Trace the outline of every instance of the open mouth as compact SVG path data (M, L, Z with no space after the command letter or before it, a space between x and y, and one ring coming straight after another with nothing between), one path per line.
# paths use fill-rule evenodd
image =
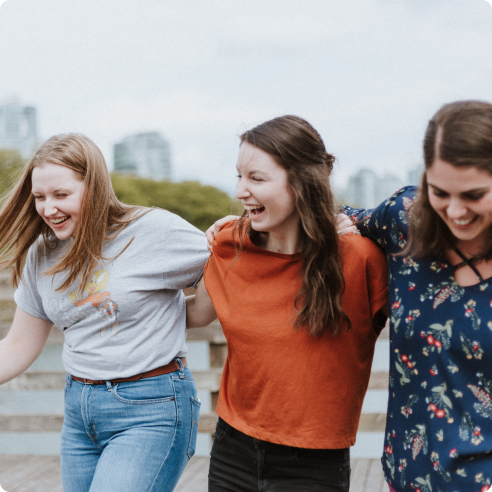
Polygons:
M51 219L51 222L54 228L59 227L67 221L70 217L71 216L63 216L65 217L60 217L53 219Z
M457 220L453 220L451 221L454 225L455 227L462 228L466 228L470 226L475 223L478 218L478 215L468 219Z
M249 216L252 217L259 216L265 209L265 207L261 206L245 206L246 210L249 212Z

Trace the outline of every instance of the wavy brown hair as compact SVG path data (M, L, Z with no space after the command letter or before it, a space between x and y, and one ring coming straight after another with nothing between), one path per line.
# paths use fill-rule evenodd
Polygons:
M425 169L429 169L438 158L457 167L475 167L492 175L492 104L479 101L458 101L443 106L428 123L423 145ZM430 205L428 195L429 191L425 171L421 180L421 189L411 209L410 218L409 241L407 246L403 252L417 258L430 258L457 244L457 239L451 232L445 223ZM486 260L492 259L492 229L490 229L484 244L484 248L477 257Z
M11 282L16 288L20 283L23 265L29 248L41 235L49 244L52 249L57 243L56 236L36 211L34 198L31 192L33 169L46 163L61 165L72 170L85 186L85 191L81 207L80 222L74 233L73 241L67 253L52 267L43 273L50 276L60 273L66 273L66 279L57 291L65 290L73 284L77 278L81 277L81 290L102 257L102 250L104 242L117 236L121 230L133 220L147 212L140 207L129 206L119 202L114 193L105 161L100 149L88 137L78 134L66 134L52 137L43 144L29 162L20 178L7 195L0 210L0 269L12 267Z
M327 331L334 335L344 327L350 328L351 324L342 307L341 298L344 287L344 279L341 263L339 241L335 221L335 203L329 180L335 158L327 152L321 136L308 122L301 118L287 115L270 120L247 131L240 136L241 144L246 142L267 153L281 166L287 171L289 184L295 197L295 205L300 218L303 261L302 274L302 285L297 293L295 301L296 316L294 322L294 329L307 327L312 336L321 336ZM253 229L245 211L232 232L245 229L254 242L260 233ZM240 233L239 255L243 247L243 234Z

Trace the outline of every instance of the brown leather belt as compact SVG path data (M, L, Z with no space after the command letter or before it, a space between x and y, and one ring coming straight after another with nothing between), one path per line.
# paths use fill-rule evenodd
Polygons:
M121 378L110 380L111 383L116 383L136 381L141 379L146 378L167 374L181 369L179 364L175 359L168 364L140 374L131 377L125 378ZM106 384L106 380L94 380L77 377L72 375L72 379L81 382L85 384ZM182 357L184 358L180 358L181 362L184 367L187 367L187 362L186 357Z

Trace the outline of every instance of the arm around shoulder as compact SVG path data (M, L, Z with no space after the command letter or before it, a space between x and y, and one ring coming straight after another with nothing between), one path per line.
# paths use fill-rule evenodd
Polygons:
M208 293L205 286L204 278L202 278L197 287L196 295L186 297L186 318L187 328L192 328L203 327L208 325L217 318L214 306Z
M26 370L36 359L39 356L45 345L52 328L52 324L42 319L30 315L17 307L11 328L6 337L0 341L0 385L14 378Z

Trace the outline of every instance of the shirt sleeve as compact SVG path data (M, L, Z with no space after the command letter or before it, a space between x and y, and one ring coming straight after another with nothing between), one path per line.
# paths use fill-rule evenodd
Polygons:
M388 199L372 210L356 209L346 206L341 206L341 211L350 217L356 224L362 235L368 237L382 248L388 254L392 254L400 252L406 246L408 234L408 212L417 192L417 187L409 186L399 190Z
M372 244L372 248L367 258L366 267L366 273L369 289L369 295L372 317L374 320L377 314L384 306L388 301L388 281L387 258L385 254L378 248Z
M20 285L14 294L14 299L18 307L30 315L44 320L50 323L54 323L47 315L44 309L42 299L37 286L37 251L39 244L37 240L30 248L27 255L25 265L23 271Z
M210 255L207 249L206 244L207 244L205 234L177 215L172 214L165 232L163 257L162 259L164 288L178 290L190 287L195 286L202 274L204 266Z

